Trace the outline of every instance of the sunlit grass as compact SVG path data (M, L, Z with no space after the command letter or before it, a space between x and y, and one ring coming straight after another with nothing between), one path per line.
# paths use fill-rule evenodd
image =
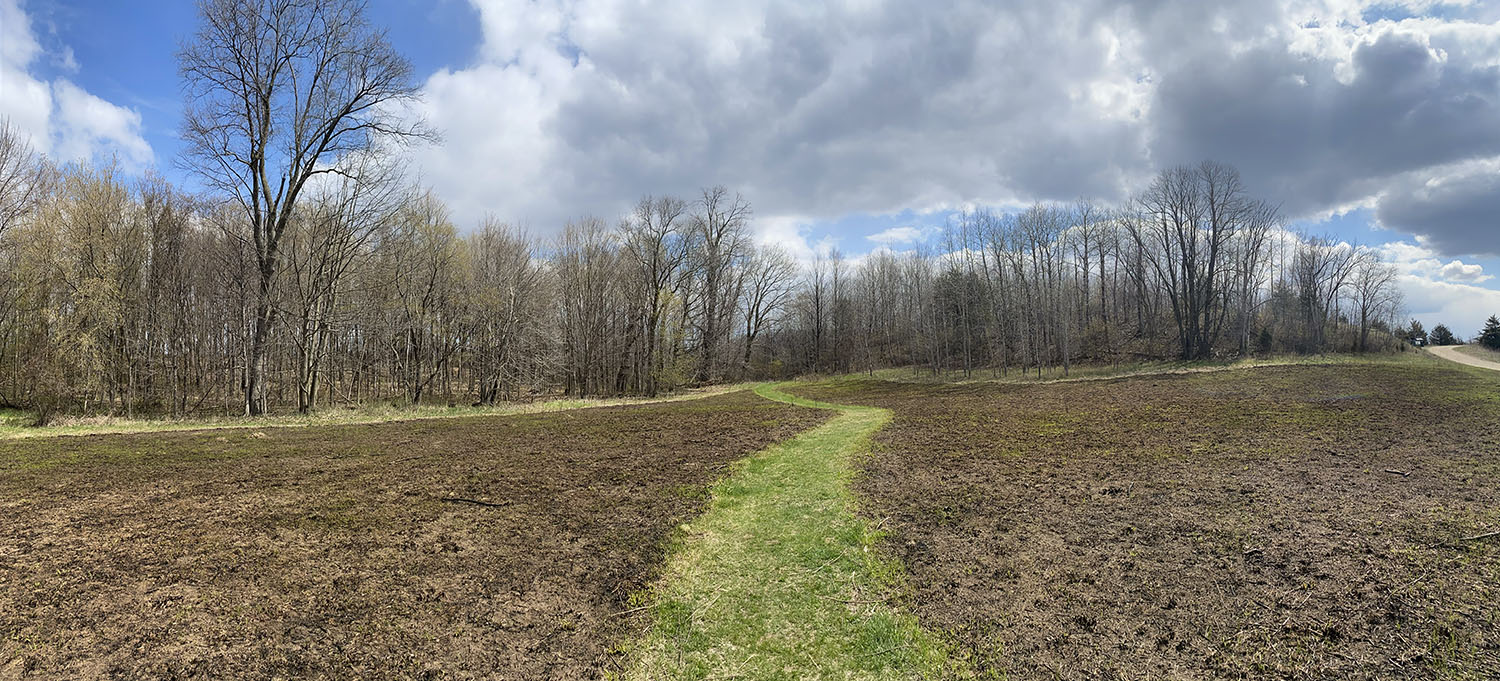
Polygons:
M927 384L1001 383L1046 383L1062 381L1095 380L1157 374L1193 373L1266 367L1403 362L1425 357L1425 353L1413 352L1394 353L1297 355L1290 354L1230 359L1190 360L1159 360L1124 362L1111 364L1083 363L1072 365L1065 371L1060 365L1044 367L1039 373L1035 367L987 368L972 370L967 377L961 370L941 370L934 372L926 367L904 367L852 373L849 377L865 377L888 381Z
M820 427L757 454L715 488L710 510L684 530L649 605L653 623L647 638L630 650L633 662L628 679L933 679L943 672L946 657L940 645L895 605L904 594L901 568L875 551L881 535L854 514L854 500L849 488L853 458L867 447L870 435L890 420L890 412L879 408L838 406L794 397L768 385L756 390L767 398L805 406L839 409L840 416Z
M170 418L129 418L114 416L60 416L47 426L33 427L34 415L22 410L0 410L0 439L73 435L115 434L234 428L300 427L335 425L357 425L407 420L540 413L592 407L634 405L700 398L749 388L753 384L744 383L708 387L651 398L631 397L609 398L564 398L525 403L509 403L475 407L465 406L449 407L440 405L394 406L387 404L370 404L351 409L340 407L325 408L309 414L277 414L253 417L229 416Z

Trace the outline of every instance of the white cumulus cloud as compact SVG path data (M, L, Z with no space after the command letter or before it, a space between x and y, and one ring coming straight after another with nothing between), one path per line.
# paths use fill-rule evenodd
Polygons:
M898 226L889 228L867 236L868 240L882 245L903 244L914 244L927 237L927 230L914 226Z
M111 103L88 92L66 78L49 79L37 73L37 66L45 52L31 26L30 18L16 0L0 0L0 115L29 138L35 148L58 160L66 161L116 156L129 168L140 169L152 163L154 152L141 134L141 116L137 111ZM65 71L76 72L79 68L71 49L62 47L47 57Z
M1417 244L1403 241L1390 242L1382 245L1377 249L1384 260L1393 263L1403 272L1411 275L1460 283L1473 284L1483 283L1493 278L1493 275L1486 274L1482 265L1475 263L1466 263L1455 258L1444 263L1437 251L1425 245L1425 239L1424 243Z

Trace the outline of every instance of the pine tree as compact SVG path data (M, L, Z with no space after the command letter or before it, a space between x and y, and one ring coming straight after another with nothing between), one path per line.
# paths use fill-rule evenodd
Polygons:
M1428 335L1422 324L1418 320L1412 319L1404 334L1406 340L1411 343L1418 346L1425 346L1428 342Z
M1480 345L1493 350L1500 350L1500 319L1493 315L1488 318L1483 329L1478 336L1477 341Z
M1460 343L1445 324L1438 324L1432 330L1430 334L1430 340L1432 345L1439 346L1455 345Z

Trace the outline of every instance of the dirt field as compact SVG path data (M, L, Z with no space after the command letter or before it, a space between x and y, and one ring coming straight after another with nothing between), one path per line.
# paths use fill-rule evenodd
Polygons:
M1500 385L1484 372L1417 357L1386 364L1291 367L1034 386L973 385L944 387L860 381L805 387L793 392L838 402L881 405L895 410L857 487L867 512L890 532L887 547L906 564L914 588L908 602L925 625L939 630L979 672L1000 672L1012 679L1209 678L1498 678L1500 671L1500 537L1464 539L1500 529Z
M364 426L53 438L0 444L0 678L135 679L242 678L397 678L574 679L595 677L613 664L615 645L644 624L620 613L653 576L672 529L702 508L707 486L734 460L823 420L829 412L795 408L741 393L686 402L499 418L449 419Z

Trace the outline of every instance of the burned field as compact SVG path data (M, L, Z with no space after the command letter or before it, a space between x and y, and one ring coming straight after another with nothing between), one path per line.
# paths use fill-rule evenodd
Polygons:
M866 513L888 530L887 548L905 563L913 587L907 604L978 672L1000 672L1011 678L1493 678L1500 666L1500 537L1474 538L1500 528L1500 383L1493 375L1427 359L1290 367L1030 386L968 385L939 387L851 380L799 388L798 394L839 402L880 405L895 411L856 485Z
M448 419L345 427L206 431L172 434L49 438L0 445L0 678L590 678L613 666L616 646L641 624L622 612L654 576L672 529L704 507L707 487L735 460L825 419L828 412L790 407L745 392L693 401L500 418Z

